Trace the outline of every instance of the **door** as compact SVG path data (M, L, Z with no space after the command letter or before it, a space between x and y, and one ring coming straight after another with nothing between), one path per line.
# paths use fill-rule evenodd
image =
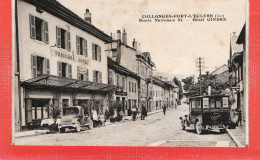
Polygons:
M122 107L124 114L126 109L125 106L125 97L122 97Z

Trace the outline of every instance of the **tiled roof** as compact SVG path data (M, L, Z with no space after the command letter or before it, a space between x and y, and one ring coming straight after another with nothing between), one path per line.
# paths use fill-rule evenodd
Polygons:
M21 82L22 85L29 86L41 86L57 88L58 88L79 89L87 91L95 91L106 92L116 90L117 88L116 86L107 84L99 83L95 83L88 81L84 81L67 78L50 75L45 75L38 77L34 78Z
M22 0L30 4L36 6L36 8L47 12L59 18L76 27L106 42L111 42L112 38L108 35L104 33L104 32L97 28L93 25L87 22L76 14L64 6L56 0Z
M139 79L141 77L137 77L139 76L135 73L129 70L123 66L119 64L118 63L113 61L110 57L106 58L108 59L108 67L115 70L115 71L125 75L131 76L131 77Z

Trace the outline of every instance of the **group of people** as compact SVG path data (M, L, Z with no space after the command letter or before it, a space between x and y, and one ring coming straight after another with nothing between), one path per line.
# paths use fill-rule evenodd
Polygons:
M141 120L145 120L145 118L147 115L147 111L145 106L143 105L141 109L141 112L140 112L137 106L135 105L131 108L133 109L129 108L128 111L128 116L132 116L133 121L135 121L137 117L138 113L141 113L141 119Z

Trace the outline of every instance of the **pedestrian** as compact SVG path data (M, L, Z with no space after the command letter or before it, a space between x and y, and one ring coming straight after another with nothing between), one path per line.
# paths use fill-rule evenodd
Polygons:
M147 111L144 105L142 107L141 116L141 120L145 120L145 118L147 115Z
M137 120L136 119L137 113L137 107L135 105L132 107L132 111L133 121Z
M242 116L241 109L238 109L238 126L240 124L241 127L242 125Z
M163 112L165 116L166 114L166 105L163 106Z
M109 119L109 113L107 108L105 112L105 123L106 121L107 120Z

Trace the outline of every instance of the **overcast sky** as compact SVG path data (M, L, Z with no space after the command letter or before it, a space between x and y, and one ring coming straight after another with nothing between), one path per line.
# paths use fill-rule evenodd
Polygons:
M111 32L116 33L116 30L125 28L128 35L128 44L131 45L134 37L141 45L141 49L143 52L147 51L151 53L152 59L156 65L157 71L162 72L177 74L194 75L198 74L195 65L195 58L200 56L205 58L206 71L213 71L216 66L220 66L227 63L229 54L229 48L230 34L233 32L240 32L245 22L245 8L246 10L245 0L72 0L57 0L62 4L78 15L83 18L85 10L88 8L92 15L92 24L106 33L110 35ZM139 20L142 16L148 14L223 14L227 20L226 22L200 22L184 21L182 22L140 23Z

